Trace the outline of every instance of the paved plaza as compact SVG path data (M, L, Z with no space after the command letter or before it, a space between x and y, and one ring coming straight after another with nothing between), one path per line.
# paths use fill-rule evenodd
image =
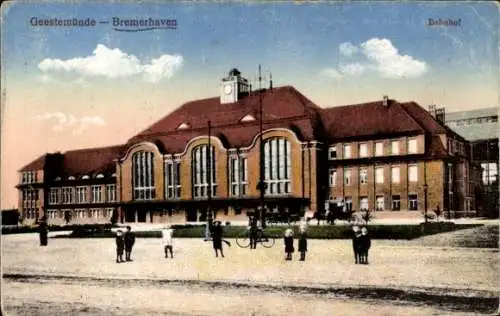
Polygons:
M386 301L375 303L363 299L355 300L329 294L327 289L367 289L371 291L402 291L406 293L424 293L428 295L448 295L464 297L496 298L500 293L497 249L478 249L416 246L410 242L374 240L370 257L370 265L354 265L350 240L309 240L309 250L306 262L299 262L297 254L293 261L284 261L282 240L278 240L274 248L242 249L232 240L232 247L225 247L226 258L215 258L211 244L200 239L175 239L174 244L174 259L164 259L160 238L138 238L133 253L134 262L115 264L114 239L50 239L48 247L38 247L37 234L2 235L2 267L4 275L3 299L12 310L24 314L29 313L29 306L34 306L33 315L39 313L40 301L49 302L58 308L81 305L89 314L140 314L141 308L151 308L155 313L213 315L218 311L234 311L234 315L294 315L314 308L317 315L328 315L332 308L345 308L345 315L355 315L366 312L382 315L463 314L463 310L452 311L422 304L401 305ZM296 308L268 308L271 303L296 304ZM120 288L133 298L125 302L112 299L120 296ZM284 292L275 289L290 287L303 288L304 295L297 294L299 290ZM172 299L156 298L156 292ZM259 291L266 286L276 290L270 291ZM326 294L318 296L317 291L322 289ZM103 311L102 299L108 303ZM228 284L226 289L215 284ZM173 284L160 282L176 280ZM26 277L27 282L19 282ZM183 285L181 281L190 281Z

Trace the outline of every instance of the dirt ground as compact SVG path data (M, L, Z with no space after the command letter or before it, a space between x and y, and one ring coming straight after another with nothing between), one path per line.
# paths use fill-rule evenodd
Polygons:
M495 311L491 304L500 294L498 263L498 249L452 248L446 247L425 247L388 241L374 240L369 265L353 265L352 246L348 240L310 240L307 261L284 261L282 240L278 240L274 248L253 250L239 248L232 239L232 246L225 249L226 258L215 258L210 243L197 239L175 239L174 244L174 259L164 259L160 239L138 239L133 253L134 263L115 264L114 239L50 239L48 247L39 247L36 234L2 236L2 267L4 275L2 293L3 305L8 315L51 315L58 314L97 315L131 315L154 314L177 315L215 315L223 311L229 315L300 315L313 312L313 315L332 315L332 311L341 310L343 315L356 315L367 313L379 315L463 315ZM353 295L349 289L358 289L364 293ZM466 307L474 303L477 297L480 305ZM382 293L391 293L387 299ZM468 299L472 303L460 304ZM439 303L448 300L449 304ZM293 290L289 287L302 288Z

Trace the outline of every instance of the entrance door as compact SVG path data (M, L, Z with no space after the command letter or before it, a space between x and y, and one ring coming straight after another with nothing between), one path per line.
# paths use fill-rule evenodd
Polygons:
M377 196L376 199L376 210L379 211L384 211L384 197L382 196Z
M197 220L197 209L193 207L190 207L186 209L186 221L189 222L196 222Z

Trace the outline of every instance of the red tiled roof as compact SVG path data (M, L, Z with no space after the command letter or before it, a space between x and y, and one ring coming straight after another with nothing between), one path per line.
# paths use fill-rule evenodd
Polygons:
M259 90L233 103L221 104L218 97L188 102L129 140L128 145L146 140L159 144L167 153L177 153L182 152L189 141L195 137L208 134L208 121L211 121L212 128L211 132L213 136L218 136L226 142L225 146L234 147L249 146L259 131ZM313 127L321 109L290 85L262 91L262 101L264 129L275 128L288 128L294 130L302 140L314 140L314 134ZM248 114L252 115L257 120L248 122L241 122L242 118ZM190 128L180 130L177 128L185 122Z
M29 171L42 170L44 167L45 166L46 154L43 155L37 158L21 168L20 170L19 168L19 172Z
M68 151L64 153L63 168L65 176L75 176L79 175L110 172L114 172L115 168L115 163L113 160L119 158L125 148L122 144L118 146L113 146L97 148L93 148L74 150Z
M447 130L443 125L436 121L432 115L415 102L408 102L404 103L401 103L401 105L409 115L425 129L425 131L429 132L432 134L445 134Z
M241 99L234 103L225 104L221 104L219 97L197 100L186 103L179 108L158 121L134 137L142 137L148 135L169 133L177 131L177 127L183 123L189 124L189 129L203 129L207 128L207 122L210 120L213 127L220 126L240 125L240 121L246 114L250 114L259 120L259 92L257 91L250 95ZM320 108L309 100L294 88L290 86L285 86L267 90L262 91L263 121L290 118L300 116L309 115L311 111L320 111Z
M380 134L390 134L406 132L424 132L424 129L403 109L402 105L390 99L388 106L384 106L382 101L352 105L333 107L323 109L322 114L323 122L328 136L327 137L331 139L353 137L359 137Z

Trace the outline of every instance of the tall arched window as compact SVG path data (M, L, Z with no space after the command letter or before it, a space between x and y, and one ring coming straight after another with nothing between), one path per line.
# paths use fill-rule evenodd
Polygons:
M291 160L290 143L286 138L276 137L265 140L264 145L264 168L265 182L267 183L266 194L274 195L285 194L289 194L291 191Z
M155 198L154 166L154 154L151 152L143 151L139 151L134 154L132 159L133 183L134 200L151 200Z
M211 146L210 152L208 149L208 145L199 145L193 149L192 154L192 174L193 196L195 198L199 198L208 197L209 192L208 185L209 173L211 180L211 196L216 196L216 174L215 163L216 159L214 146Z

